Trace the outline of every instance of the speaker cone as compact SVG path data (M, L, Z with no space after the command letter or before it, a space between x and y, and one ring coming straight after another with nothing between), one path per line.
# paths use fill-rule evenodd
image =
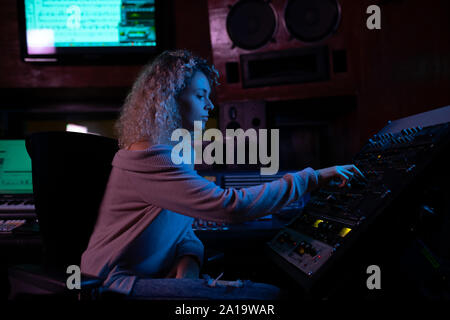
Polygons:
M340 8L337 0L289 0L285 10L285 24L292 36L304 42L314 42L322 40L334 33L340 21Z
M260 48L272 39L276 28L276 15L274 9L268 2L261 0L241 0L232 7L227 17L227 32L234 45L244 49L250 50Z

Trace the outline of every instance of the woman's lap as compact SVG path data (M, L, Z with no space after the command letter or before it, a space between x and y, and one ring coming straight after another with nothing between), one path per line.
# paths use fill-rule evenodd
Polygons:
M137 278L131 293L132 298L153 299L185 299L232 300L254 299L257 300L274 300L279 298L280 293L280 289L272 285L261 283L257 283L249 281L243 281L239 287L217 284L213 287L209 286L207 280L203 279L163 279Z

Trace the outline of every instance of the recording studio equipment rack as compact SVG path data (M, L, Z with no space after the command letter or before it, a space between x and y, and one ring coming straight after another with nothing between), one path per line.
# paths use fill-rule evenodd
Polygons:
M426 113L391 123L368 141L354 158L353 163L362 171L366 179L352 179L349 186L342 188L324 187L312 194L311 199L306 205L268 244L269 255L275 263L295 279L304 290L309 291L316 285L317 281L336 265L347 259L346 254L382 215L387 211L394 200L399 198L412 184L416 183L421 174L443 156L448 156L450 136L450 106L434 112ZM427 121L439 113L436 121ZM414 126L405 127L405 123ZM384 237L382 231L379 237ZM421 127L420 122L426 125Z

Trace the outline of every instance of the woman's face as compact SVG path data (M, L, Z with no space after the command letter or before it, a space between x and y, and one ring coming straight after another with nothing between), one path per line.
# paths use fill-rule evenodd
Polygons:
M182 123L183 128L193 132L194 129L194 121L201 121L203 130L208 119L208 114L214 107L209 97L211 90L208 79L202 71L197 71L194 75L190 83L181 93L178 99L178 101L180 108Z

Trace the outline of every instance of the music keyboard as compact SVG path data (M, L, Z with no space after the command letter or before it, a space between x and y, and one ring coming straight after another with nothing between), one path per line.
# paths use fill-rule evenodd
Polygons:
M15 217L19 218L24 217L35 217L35 207L34 200L30 197L12 197L2 196L0 199L0 218L5 218L9 217L13 218Z

